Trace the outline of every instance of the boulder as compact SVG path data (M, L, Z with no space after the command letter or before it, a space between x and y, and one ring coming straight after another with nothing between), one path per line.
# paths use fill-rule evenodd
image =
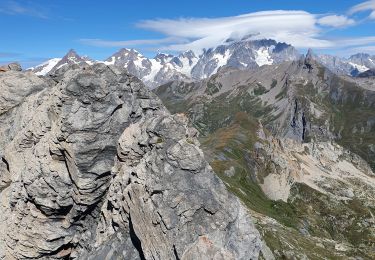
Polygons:
M7 65L0 66L0 72L13 71L22 71L22 69L20 65L21 64L15 63L11 63Z

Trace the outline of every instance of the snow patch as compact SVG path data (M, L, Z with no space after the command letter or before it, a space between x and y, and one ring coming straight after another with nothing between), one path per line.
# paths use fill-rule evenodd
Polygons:
M35 73L36 75L40 75L44 76L45 75L52 70L52 68L56 66L56 64L62 59L60 58L54 58L52 59L51 59L34 68L34 70L35 70L39 68L44 68L40 71Z
M141 56L138 56L137 59L133 60L133 62L135 65L136 66L140 68L143 68L144 67L142 63L142 62L145 58Z
M191 60L192 62L191 66L190 64L190 60L188 58L184 57L180 57L179 60L181 61L182 65L182 67L177 66L176 70L183 74L184 74L190 77L191 75L192 68L197 64L198 60L198 58L194 58Z
M231 52L228 48L223 55L219 53L215 54L212 59L217 61L216 69L214 70L212 74L216 74L220 67L221 67L226 65L231 55Z
M112 56L111 59L111 61L104 61L104 64L107 65L114 65L116 60L116 57Z
M151 70L150 74L149 74L142 78L143 81L153 81L158 72L160 71L163 66L163 65L154 59L150 59L151 63Z
M265 47L261 47L260 49L256 50L255 55L255 61L258 65L259 66L268 65L272 65L273 64L273 60L270 55L270 51L269 49Z
M369 68L363 65L361 65L351 62L348 63L355 68L360 72L364 72L368 70L369 70Z

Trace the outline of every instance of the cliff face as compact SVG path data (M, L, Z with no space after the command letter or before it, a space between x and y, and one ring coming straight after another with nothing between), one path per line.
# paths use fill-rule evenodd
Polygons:
M187 119L182 115L170 115L156 96L146 89L141 82L134 77L102 64L89 67L73 67L59 71L49 78L40 78L30 72L7 71L0 74L0 194L1 198L0 221L0 259L53 258L102 259L115 256L126 259L254 259L258 257L261 246L259 235L245 209L235 197L229 193L205 160L196 137L196 131L187 126Z

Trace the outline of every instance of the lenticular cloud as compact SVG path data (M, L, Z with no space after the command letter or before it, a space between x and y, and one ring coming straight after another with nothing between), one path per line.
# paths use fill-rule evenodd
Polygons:
M190 39L189 43L169 45L166 48L175 50L198 49L216 46L221 43L226 39L236 37L240 38L249 35L253 35L253 38L272 38L276 40L290 43L297 47L307 47L326 48L331 46L330 42L325 40L319 39L320 29L317 25L317 20L316 16L304 11L285 11L279 10L277 11L268 11L252 13L238 16L211 19L205 18L182 19L174 20L169 19L147 20L139 23L138 27L159 32L169 36L182 37Z

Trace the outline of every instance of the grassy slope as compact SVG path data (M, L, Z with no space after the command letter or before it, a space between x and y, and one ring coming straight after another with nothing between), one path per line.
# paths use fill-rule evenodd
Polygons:
M258 118L262 118L264 124L272 123L271 107L264 106L258 97L267 91L261 86L255 87L253 92L249 93L246 86L241 86L236 97L228 97L228 93L224 93L210 102L199 101L203 104L202 115L192 123L203 135L201 139L202 147L211 165L215 171L233 193L237 195L251 210L272 218L282 224L283 228L270 229L269 225L260 226L265 240L278 257L289 259L287 252L291 250L295 252L302 251L311 259L345 259L344 255L356 255L368 259L375 258L374 253L369 250L374 244L373 237L370 237L365 228L361 228L361 222L369 216L369 212L362 202L354 201L347 203L332 200L320 193L304 185L296 184L292 191L292 195L287 203L268 199L257 184L262 181L262 177L269 174L268 164L259 164L254 146L257 141ZM356 87L343 85L334 86L319 93L310 82L305 86L296 86L299 99L305 103L310 100L321 106L322 110L326 111L326 117L319 119L311 118L312 122L321 125L327 119L331 121L331 131L340 133L339 143L359 154L367 152L369 143L375 144L374 128L357 136L352 134L353 127L362 124L370 117L374 116L375 109L363 102L363 92ZM163 95L159 95L171 112L186 112L191 118L195 118L190 109L196 101L171 98ZM347 252L338 252L334 247L335 242L325 242L318 246L320 240L328 241L332 239L353 245ZM333 90L343 88L348 92L337 101L333 100ZM210 84L206 94L217 93L221 87ZM308 236L301 234L300 228L305 228L309 234ZM226 172L233 167L234 171L233 177ZM282 91L278 98L283 98L287 94ZM364 154L361 156L371 162L372 154L368 159ZM359 137L367 142L358 142ZM165 92L164 88L161 93Z
M360 226L364 219L371 218L370 211L359 201L353 200L346 203L341 201L334 200L325 195L318 192L305 185L295 184L292 190L292 194L287 203L280 201L273 201L267 198L258 185L259 176L267 174L267 165L259 165L256 159L256 154L253 147L257 139L257 122L254 118L243 112L239 112L230 126L218 130L206 138L202 138L202 147L214 170L226 184L229 190L241 199L251 210L274 219L284 226L284 228L277 227L272 229L267 225L258 224L262 231L267 244L279 257L289 259L285 253L289 250L301 251L311 259L345 259L345 255L360 256L370 260L373 256L369 250L374 242L367 229ZM319 245L321 239L333 240L352 245L347 252L340 253L335 250L335 242L326 242ZM236 170L233 176L227 174L227 170L232 167ZM308 236L301 234L301 228L307 229Z

